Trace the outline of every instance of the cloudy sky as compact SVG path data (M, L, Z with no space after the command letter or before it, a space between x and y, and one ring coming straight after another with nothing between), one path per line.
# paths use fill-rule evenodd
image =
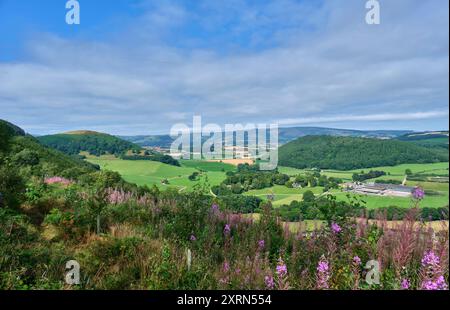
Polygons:
M34 134L53 133L77 129L88 129L124 135L166 133L174 123L191 123L193 115L202 115L204 123L278 123L283 126L295 125L363 129L402 129L425 130L448 129L449 93L449 29L448 0L381 0L381 25L368 25L365 21L365 0L188 0L79 0L81 8L81 25L65 24L65 0L0 0L0 117L15 123Z

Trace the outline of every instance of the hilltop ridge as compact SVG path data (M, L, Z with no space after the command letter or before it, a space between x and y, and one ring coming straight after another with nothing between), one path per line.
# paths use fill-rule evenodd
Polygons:
M125 154L128 151L140 151L141 147L135 144L111 135L87 130L78 130L64 133L37 137L38 140L47 146L51 147L70 155L76 155L83 151L88 152L89 154L98 156L106 154L113 154L117 156Z
M89 130L75 130L73 131L69 131L61 133L61 134L76 135L101 135L103 134L108 135L108 134L95 131Z

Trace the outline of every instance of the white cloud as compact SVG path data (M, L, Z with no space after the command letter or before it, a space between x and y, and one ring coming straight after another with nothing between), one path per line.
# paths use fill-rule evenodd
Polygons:
M299 118L281 119L276 122L280 125L296 125L309 124L332 123L344 122L361 121L399 121L404 120L408 121L413 120L419 120L432 119L437 117L441 118L444 117L448 117L448 111L428 111L426 112L402 113L386 113L378 114L356 115L340 115L319 117Z
M382 2L382 24L374 27L364 24L365 9L360 1L314 3L283 0L255 6L241 2L200 2L197 11L189 10L176 1L144 2L144 14L113 39L102 42L71 40L44 33L29 43L29 61L0 64L0 118L7 118L40 133L46 132L44 122L50 131L84 128L101 130L119 134L131 134L168 131L172 121L188 120L194 114L202 115L206 122L228 123L243 122L267 122L278 120L284 125L341 123L343 127L355 127L353 122L383 122L384 128L405 127L406 121L420 129L448 126L448 71L448 3L407 0ZM183 27L189 27L192 22L203 31L201 36L186 34Z

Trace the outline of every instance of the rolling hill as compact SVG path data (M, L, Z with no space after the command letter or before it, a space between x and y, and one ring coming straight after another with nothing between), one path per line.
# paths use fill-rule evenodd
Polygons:
M279 128L279 143L284 144L294 140L301 137L308 136L332 136L355 137L375 138L382 139L388 139L392 138L409 133L412 131L404 130L364 130L342 129L333 128L311 127L288 127L286 128Z
M38 140L45 145L70 155L77 155L81 152L88 152L90 155L99 156L107 154L112 154L123 159L130 160L147 160L160 162L175 166L179 166L179 162L170 156L151 150L147 150L143 151L141 147L133 143L126 141L114 136L92 131L80 130L78 131L73 131L62 134L50 135L37 137Z
M155 147L170 148L171 144L174 140L170 135L140 135L136 136L117 136L120 138L125 140L140 145L138 146L147 147Z
M448 152L449 144L449 131L430 131L426 132L411 133L400 136L396 138L397 140L411 142L418 145L430 148L439 148L443 149Z
M407 163L428 163L448 161L448 152L444 152L440 150L427 148L407 142L390 139L388 140L368 138L350 137L316 136L306 136L287 143L279 148L279 165L303 169L304 168L313 168L347 170L381 166L390 166Z
M279 129L279 143L284 144L303 136L314 135L344 136L357 137L367 137L385 139L398 137L413 132L406 130L362 130L340 129L316 127L283 127ZM169 148L174 139L168 135L140 135L138 136L119 136L120 138L137 144L144 147L156 147Z
M42 136L36 138L45 145L63 152L70 155L74 155L78 154L82 151L90 153L92 155L98 156L106 154L113 154L117 156L124 154L130 150L138 151L142 148L133 143L126 141L114 136L102 133L91 131L74 131L66 133Z
M19 169L22 174L30 176L62 176L76 179L77 177L87 173L94 172L98 167L89 163L63 153L43 145L35 138L27 134L20 128L6 121L0 120L0 141L2 154L3 162L9 164L15 169ZM0 159L0 166L2 161Z

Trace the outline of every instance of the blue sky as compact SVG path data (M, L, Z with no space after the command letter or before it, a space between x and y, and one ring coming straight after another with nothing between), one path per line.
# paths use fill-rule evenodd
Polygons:
M139 134L166 133L174 123L191 123L193 115L202 115L204 123L278 123L282 126L315 126L362 129L398 129L431 130L448 129L449 91L448 0L421 1L415 0L381 1L381 25L371 26L365 23L365 0L247 0L210 1L206 0L79 0L81 11L81 25L71 26L65 23L65 0L0 0L0 118L12 121L31 133L42 134L78 129L91 129L117 134Z

